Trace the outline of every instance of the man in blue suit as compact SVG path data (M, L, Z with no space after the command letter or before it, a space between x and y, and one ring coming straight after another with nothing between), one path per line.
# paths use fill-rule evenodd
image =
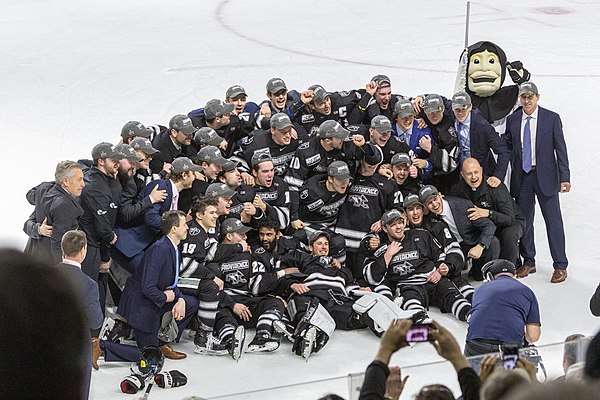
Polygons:
M165 313L172 312L179 329L176 341L178 341L186 325L196 313L198 308L198 300L193 296L183 295L177 286L181 256L177 247L182 240L186 238L188 228L185 214L180 211L173 210L165 212L162 216L160 224L161 230L165 236L150 246L145 252L140 266L128 280L120 300L117 313L125 318L132 327L139 350L149 345L160 345L165 357L173 359L180 359L185 358L186 354L173 350L168 343L159 342L158 333L161 326L161 321Z
M510 157L510 153L505 142L498 134L493 127L485 118L478 109L473 109L470 96L465 92L456 92L452 99L452 105L454 117L454 121L460 150L460 165L466 159L471 157L476 159L483 169L485 175L489 176L486 182L492 187L498 187L504 179ZM492 150L497 156L497 161L493 158Z
M83 392L83 399L87 399L89 395L92 366L98 370L97 361L101 353L104 352L106 361L136 361L139 357L139 352L136 347L110 342L103 343L97 338L99 330L103 320L103 314L100 306L98 284L81 270L81 264L87 253L87 241L86 234L79 230L70 230L63 235L61 241L61 248L63 257L62 262L57 265L59 269L70 278L77 292L79 302L84 310L87 324L87 339L92 345L87 348L85 355L85 366Z
M567 277L567 267L568 263L565 247L565 237L558 193L570 192L570 172L566 144L564 138L561 119L558 114L538 106L539 96L538 88L531 82L524 82L519 88L519 96L522 108L508 117L505 138L511 153L512 173L510 187L511 193L522 210L526 219L526 228L520 244L520 251L523 258L523 264L517 271L517 277L524 277L536 271L534 231L533 224L535 212L536 196L545 221L554 270L551 283L562 283Z
M161 217L166 211L178 209L178 201L179 195L182 190L191 188L195 179L195 173L202 171L201 167L197 166L188 157L179 157L172 161L170 172L165 180L157 180L144 187L138 195L141 200L148 197L155 188L166 191L167 196L163 202L155 202L131 227L114 229L118 239L111 250L112 255L120 264L132 274L139 267L144 252L161 232Z

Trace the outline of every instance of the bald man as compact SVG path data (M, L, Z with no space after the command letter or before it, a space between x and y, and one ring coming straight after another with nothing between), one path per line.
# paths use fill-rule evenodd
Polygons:
M523 234L525 227L525 219L520 209L510 194L506 186L502 183L495 187L490 186L487 182L488 177L484 175L483 170L477 159L473 158L467 158L463 161L461 174L464 179L455 184L451 191L452 195L470 200L475 206L469 210L469 219L474 220L481 218L489 218L496 226L495 236L500 240L500 258L512 261L516 266L520 265L519 254L519 241Z

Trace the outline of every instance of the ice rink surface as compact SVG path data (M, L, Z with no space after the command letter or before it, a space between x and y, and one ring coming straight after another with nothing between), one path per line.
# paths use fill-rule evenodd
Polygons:
M5 174L5 188L0 198L2 214L1 245L24 246L26 238L21 229L32 208L23 197L29 188L52 178L58 160L89 158L92 147L100 141L117 142L122 125L129 120L166 125L173 115L201 107L212 98L223 98L227 86L243 84L251 101L261 102L268 78L281 76L290 88L302 90L317 82L330 91L361 88L374 74L383 73L391 77L393 93L412 95L435 92L451 97L464 37L465 2L456 0L416 2L371 0L281 2L272 0L134 1L5 0L0 3L0 126L3 133L0 168ZM600 141L597 129L600 47L600 3L593 1L523 1L509 0L471 3L470 43L485 39L496 43L504 49L509 61L521 60L540 89L540 105L561 114L570 157L572 192L561 196L570 265L567 283L556 285L549 283L552 267L541 215L537 215L538 273L523 280L535 290L542 306L542 344L560 342L570 333L592 334L600 328L600 321L589 314L588 301L600 279L600 219L598 209L600 181L597 177ZM330 390L346 397L345 379L291 390L233 397L229 394L362 372L376 352L378 340L369 332L340 332L336 332L327 346L307 363L290 353L290 344L284 344L275 354L243 356L238 365L228 358L210 358L194 355L189 338L175 347L191 354L185 361L167 361L166 368L183 370L190 380L186 387L170 390L154 389L150 398L179 399L189 396L233 398L314 398ZM104 364L93 375L92 400L134 398L120 393L118 383L128 372L127 364ZM397 353L392 362L402 366L440 360L430 346L422 345ZM430 312L463 342L466 326L451 317ZM420 369L419 376L438 382L432 370ZM411 390L417 389L419 380L413 373ZM455 379L450 373L445 380L449 384Z

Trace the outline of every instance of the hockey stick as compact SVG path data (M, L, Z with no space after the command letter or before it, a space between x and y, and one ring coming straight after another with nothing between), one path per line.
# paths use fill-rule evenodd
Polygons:
M464 50L462 54L459 62L459 66L455 83L454 89L454 93L461 91L465 91L467 83L467 70L469 61L468 56L469 31L470 21L470 1L467 1L466 6L465 38L464 43Z
M148 399L151 389L153 386L153 382L154 376L152 376L152 379L148 385L148 386L144 394L143 399Z

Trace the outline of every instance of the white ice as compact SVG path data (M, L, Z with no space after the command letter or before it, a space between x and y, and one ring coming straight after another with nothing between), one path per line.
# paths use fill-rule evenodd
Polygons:
M253 101L263 100L266 80L279 75L292 88L303 89L316 82L331 90L360 88L375 74L384 73L392 78L394 93L411 95L435 92L451 97L458 59L464 44L465 2L453 0L405 1L333 1L215 0L191 1L5 0L0 3L0 124L3 139L0 169L5 175L5 188L0 198L2 214L1 244L22 248L27 240L21 229L32 208L23 198L27 190L42 181L51 179L58 160L88 158L92 147L100 141L117 142L122 124L131 119L147 124L166 124L171 116L203 106L212 97L223 98L226 87L241 83ZM572 193L561 195L570 264L568 281L558 285L549 283L552 268L541 214L537 216L538 273L523 280L534 289L540 301L543 322L540 344L557 343L572 333L594 334L600 326L588 311L588 301L600 279L596 263L600 260L598 202L598 147L597 122L600 50L600 3L590 0L549 2L508 0L472 2L470 41L489 40L501 45L510 60L522 60L541 90L540 105L561 113L568 147L573 186ZM190 339L174 347L191 355L184 361L167 361L166 369L179 369L189 376L188 386L171 390L153 389L151 398L178 399L192 395L211 397L362 372L374 355L379 341L369 332L341 332L336 332L327 347L307 363L291 354L288 343L271 355L244 355L238 365L227 358L210 358L194 355ZM129 368L125 363L101 363L101 369L93 374L92 399L133 398L120 393L118 384ZM333 382L235 398L314 398L329 390L348 396L344 378ZM392 362L404 366L440 360L429 345L399 351ZM455 385L452 373L436 374L437 366L412 372L412 392L423 379ZM446 315L431 312L463 342L466 326Z

